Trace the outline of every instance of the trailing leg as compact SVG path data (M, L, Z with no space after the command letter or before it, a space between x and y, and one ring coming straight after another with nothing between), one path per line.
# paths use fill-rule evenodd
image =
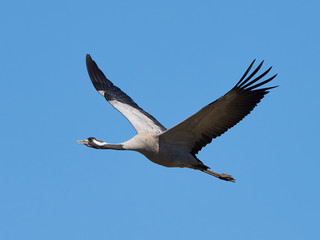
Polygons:
M235 179L230 175L224 173L220 174L217 173L209 170L200 170L210 175L218 178L222 180L228 181L235 182Z

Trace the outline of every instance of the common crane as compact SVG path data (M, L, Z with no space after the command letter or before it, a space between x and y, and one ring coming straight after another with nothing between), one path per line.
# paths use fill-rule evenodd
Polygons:
M272 80L278 75L275 75L263 81L257 82L268 74L272 67L268 69L260 75L251 80L261 68L263 60L258 66L249 76L247 76L256 60L253 61L236 85L228 92L223 96L206 106L196 113L168 130L153 117L137 105L132 99L105 77L103 73L98 67L89 54L86 54L86 61L87 69L91 80L95 88L111 105L125 116L133 126L138 134L129 140L119 144L111 144L106 142L100 141L93 137L78 141L79 144L83 144L89 147L99 149L130 150L139 152L153 162L160 165L168 167L185 167L201 171L223 180L234 182L235 180L232 176L224 173L220 174L212 171L197 158L196 154L213 139L221 135L240 121L251 112L269 90L278 86L275 86L256 89Z

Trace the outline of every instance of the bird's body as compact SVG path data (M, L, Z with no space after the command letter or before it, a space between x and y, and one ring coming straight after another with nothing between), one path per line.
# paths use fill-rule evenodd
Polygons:
M153 117L138 106L133 100L107 79L88 54L86 60L88 72L92 82L97 91L106 98L107 101L127 118L136 130L138 134L126 142L119 144L111 144L100 141L92 137L78 142L93 148L102 149L127 150L137 151L142 154L154 163L167 167L185 167L202 171L211 175L227 181L235 181L230 175L224 174L220 174L210 171L195 155L214 138L218 137L243 119L256 105L272 87L257 89L256 88L265 84L272 80L276 75L260 83L255 83L270 71L270 68L259 76L252 80L250 79L258 72L261 67L263 62L247 77L254 61L234 88L222 97L206 106L195 114L168 130L163 126Z
M185 167L197 169L207 169L207 167L188 152L180 145L163 142L162 141L160 145L160 139L159 134L150 133L146 132L143 132L136 135L132 138L124 143L118 144L105 144L95 139L91 139L96 142L96 146L93 148L102 149L127 150L135 151L141 153L151 161L157 164L167 167Z

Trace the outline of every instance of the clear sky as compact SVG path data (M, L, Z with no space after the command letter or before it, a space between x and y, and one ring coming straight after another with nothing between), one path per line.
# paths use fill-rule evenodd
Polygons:
M184 1L124 1L15 1L0 2L1 47L0 70L1 87L0 190L0 240L23 239L41 240L124 239L233 239L269 240L274 239L320 239L319 220L320 193L319 188L320 146L319 142L320 32L320 1ZM268 86L281 85L264 98L255 110L240 123L199 152L198 158L215 171L229 173L238 180L235 184L222 181L200 172L188 169L168 168L153 164L140 154L134 152L90 149L76 144L76 140L92 136L113 143L124 142L136 134L133 127L94 90L85 68L85 55L89 53L106 75L141 106L168 128L183 120L228 91L240 78L253 59L265 60L264 70L273 65L270 75L278 72L278 77Z

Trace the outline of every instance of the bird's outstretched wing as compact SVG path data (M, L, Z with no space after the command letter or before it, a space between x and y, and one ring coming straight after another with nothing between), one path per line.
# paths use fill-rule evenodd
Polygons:
M107 79L103 73L98 67L89 54L86 54L86 63L88 72L91 80L95 88L99 93L105 97L105 98L111 105L125 116L133 126L138 133L142 132L161 133L167 129L163 126L152 116L139 107L134 101L119 88L115 86L112 82Z
M263 78L271 69L271 67L266 71L252 80L251 80L261 68L263 61L261 63L247 78L247 76L255 61L254 60L237 84L226 94L202 109L190 117L173 127L162 133L160 136L161 141L180 145L194 155L198 153L202 148L212 141L212 139L220 136L243 119L247 115L251 112L269 90L277 86L271 87L256 89L272 80L277 76L275 75L266 80L257 83L257 81Z

